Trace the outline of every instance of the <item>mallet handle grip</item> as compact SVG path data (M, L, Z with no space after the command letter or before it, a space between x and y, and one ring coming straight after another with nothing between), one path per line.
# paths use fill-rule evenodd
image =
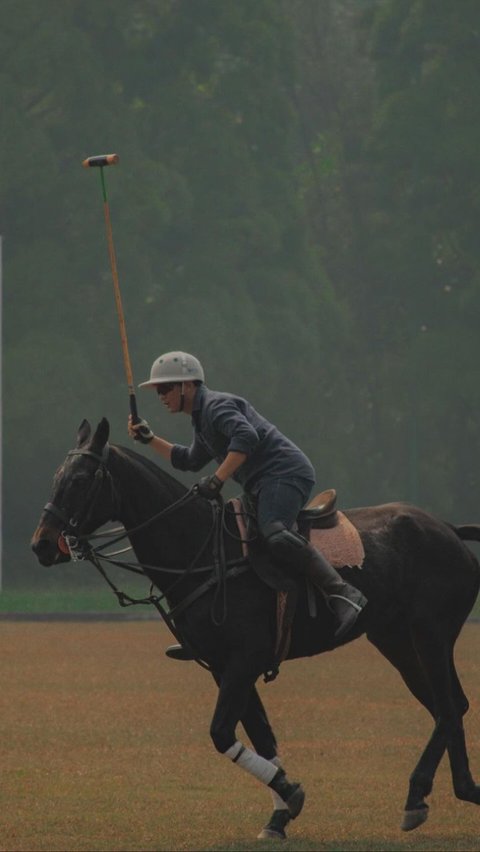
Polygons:
M115 154L106 154L86 158L82 163L83 167L87 168L94 167L103 167L117 164L119 161L119 155Z
M136 397L135 393L129 395L129 402L130 412L132 416L133 424L140 423L140 418L138 414L137 406Z

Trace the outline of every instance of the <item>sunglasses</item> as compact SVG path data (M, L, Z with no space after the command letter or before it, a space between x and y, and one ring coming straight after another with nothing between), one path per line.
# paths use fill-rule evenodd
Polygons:
M171 382L168 382L157 385L156 388L157 393L159 396L163 396L172 391L177 383Z

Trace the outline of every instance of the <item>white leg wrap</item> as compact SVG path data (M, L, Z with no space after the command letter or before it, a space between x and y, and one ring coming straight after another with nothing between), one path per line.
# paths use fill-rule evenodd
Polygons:
M281 797L271 788L270 789L271 794L273 802L274 810L288 810L288 807ZM281 763L279 757L274 757L270 762L275 765L276 769L281 768Z
M225 752L225 755L242 768L263 783L268 785L276 774L278 769L273 763L258 755L250 749L245 747L237 740L236 743Z

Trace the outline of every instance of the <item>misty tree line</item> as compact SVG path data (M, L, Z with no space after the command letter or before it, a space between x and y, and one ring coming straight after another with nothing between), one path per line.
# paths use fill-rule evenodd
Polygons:
M477 382L480 250L478 237L480 120L479 85L480 6L476 0L162 0L42 0L3 0L0 9L2 107L1 229L4 241L4 390L6 567L11 581L37 570L28 556L28 539L48 492L53 470L73 444L79 420L110 417L113 442L126 443L127 399L105 237L98 173L80 168L84 156L117 151L121 164L105 171L135 378L141 382L158 353L177 347L193 352L204 362L209 386L243 394L305 449L317 468L318 488L336 486L342 506L409 498L453 520L478 518L480 438ZM153 396L139 392L140 410L167 439L189 440L188 418L166 419Z

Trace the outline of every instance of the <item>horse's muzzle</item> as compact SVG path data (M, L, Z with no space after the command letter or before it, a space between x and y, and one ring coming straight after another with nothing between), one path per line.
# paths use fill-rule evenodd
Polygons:
M52 565L70 561L70 556L59 550L58 543L58 532L53 535L51 531L47 531L45 527L38 527L32 538L31 547L38 559L41 565L48 567Z

